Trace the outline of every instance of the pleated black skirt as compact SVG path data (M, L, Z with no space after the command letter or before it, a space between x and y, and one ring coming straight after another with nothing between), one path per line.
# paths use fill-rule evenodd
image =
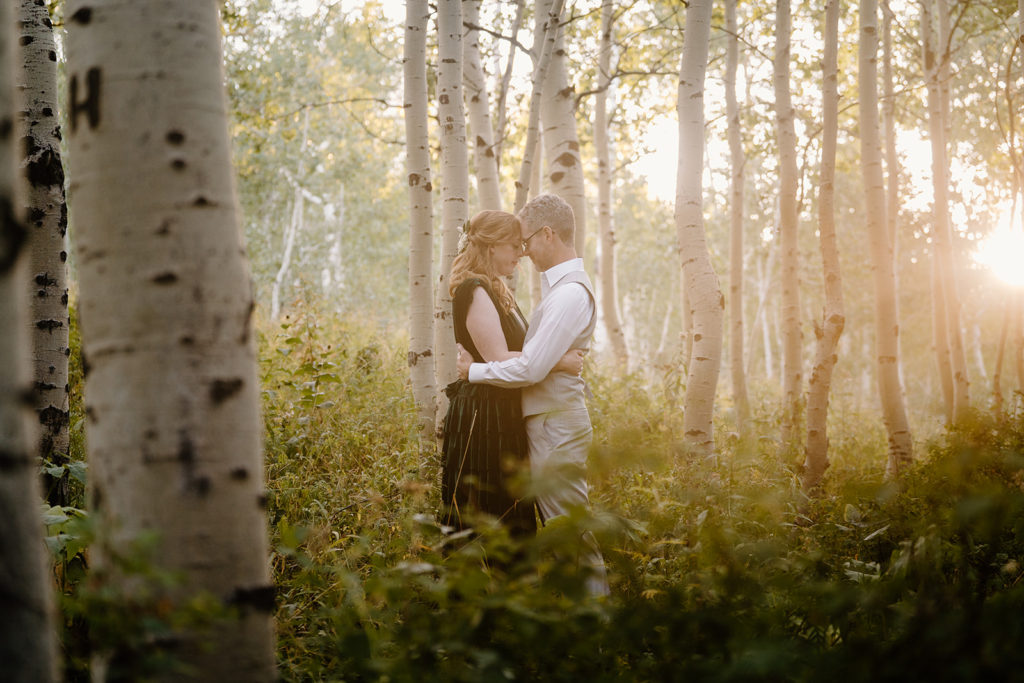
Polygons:
M512 536L521 536L537 532L533 503L515 496L513 480L524 480L528 470L528 455L526 435L522 415L520 390L504 388L458 380L445 388L450 402L444 423L443 464L441 490L441 523L461 529L469 526L472 512L481 512L494 516L507 526Z

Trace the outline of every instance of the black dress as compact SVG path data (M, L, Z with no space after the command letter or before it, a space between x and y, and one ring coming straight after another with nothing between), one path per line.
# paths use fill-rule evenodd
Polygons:
M441 493L441 523L461 529L468 525L467 511L478 511L494 516L507 526L511 535L520 536L536 533L534 505L518 499L509 489L510 479L528 472L527 442L522 414L520 389L470 383L460 379L445 388L450 402L444 423L443 462ZM517 306L511 314L504 311L488 283L479 278L471 278L460 283L453 296L453 311L455 338L473 357L475 362L484 362L466 327L467 314L477 286L485 290L497 308L508 351L522 351L527 325Z

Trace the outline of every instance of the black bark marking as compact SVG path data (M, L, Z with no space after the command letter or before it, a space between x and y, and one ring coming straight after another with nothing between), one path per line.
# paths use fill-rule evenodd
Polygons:
M167 133L166 138L167 142L173 145L178 146L183 144L185 140L185 134L177 130L172 130Z
M88 24L91 20L92 16L92 7L84 7L76 11L70 18L70 22L77 23L84 25Z
M260 494L257 498L257 504L259 509L264 510L268 507L269 501L267 494Z
M34 42L34 37L30 36L22 36L19 41L21 46L26 46Z
M66 289L65 291L61 297L61 301L62 305L67 306L69 301L68 293Z
M204 196L200 194L193 202L193 206L200 207L214 207L218 204L210 200Z
M179 343L183 346L191 346L195 344L195 340L194 337L185 335L187 336L183 336L179 339Z
M97 67L92 67L86 73L86 87L88 92L84 100L79 99L79 83L78 74L73 74L70 81L69 116L73 133L77 131L79 114L86 114L90 128L95 129L100 123L101 70ZM79 14L84 10L80 10L75 16Z
M275 608L275 602L276 594L274 585L268 585L251 588L236 588L233 594L229 600L229 604L241 607L247 607L260 612L272 613Z
M245 315L245 320L244 318L242 333L240 337L240 343L244 344L248 342L251 332L252 319L256 308L256 304L254 300L251 300Z
M91 406L85 406L85 414L90 423L96 424L97 420L95 409Z
M209 478L204 476L190 478L190 486L197 495L201 497L204 497L209 494L211 487L211 483Z
M62 262L66 262L68 257L67 252L62 250L59 255L59 257Z
M181 171L185 169L187 165L183 159L174 159L171 163L172 168L178 171Z
M415 367L421 358L428 358L432 356L432 351L428 349L422 352L408 351L407 361L408 367Z
M27 178L33 186L52 186L56 185L63 186L65 176L59 152L51 149L46 149L37 155L27 155L30 159L26 169Z
M11 118L7 117L0 119L0 139L7 139L10 135L13 129L13 123Z
M44 290L39 290L37 293L37 297L40 298L46 298L47 294L48 293Z
M44 116L51 117L53 116L53 112L52 108L48 107L46 107L42 109L42 113Z
M52 384L43 382L36 381L34 384L35 390L38 392L42 392L52 390L57 388L57 385Z
M43 222L46 216L46 212L38 208L32 208L29 213L28 221L38 227L43 227Z
M36 327L39 329L44 330L51 332L55 329L63 327L63 323L61 321L53 320L41 320L36 323Z
M211 382L210 397L214 404L220 404L242 389L244 382L241 378L234 378L232 379L218 379Z
M25 228L17 218L9 196L0 197L0 275L4 275L13 267L25 243L27 236Z
M166 285L176 283L179 277L173 272L165 272L155 276L150 280L154 283L160 285Z
M62 188L61 192L62 200L60 208L60 215L58 221L58 225L62 237L65 236L68 224L67 203L63 201L64 193Z
M40 424L47 428L52 432L56 432L69 424L69 412L60 410L52 405L39 412L39 420Z
M53 62L57 62L57 56L55 51L51 50L49 51L48 52L48 59Z
M44 273L36 276L35 281L36 284L44 287L55 286L57 283L56 279L49 277L48 273Z
M177 456L179 462L186 466L194 465L195 459L195 448L187 433L183 431L179 433L179 448Z
M91 509L98 512L104 508L105 502L105 495L102 488L97 485L92 488L91 499Z
M577 163L577 157L573 154L569 152L564 152L554 160L553 164L556 164L567 167L574 167Z
M9 451L0 450L0 472L9 473L19 469L25 469L34 465L33 459L26 453L17 453Z
M230 477L234 480L239 481L243 481L247 480L249 476L249 472L244 468L241 467L233 469L230 473Z

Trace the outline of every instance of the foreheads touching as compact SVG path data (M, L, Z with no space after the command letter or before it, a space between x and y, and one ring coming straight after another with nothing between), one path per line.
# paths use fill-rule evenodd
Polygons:
M507 212L495 210L486 210L478 213L468 222L465 231L470 244L484 248L502 243L511 243L518 244L521 232L520 221L515 215Z
M518 215L523 227L524 235L529 235L545 226L549 226L562 243L571 247L574 243L575 222L572 208L566 201L554 194L546 193L537 196L528 202L520 211Z

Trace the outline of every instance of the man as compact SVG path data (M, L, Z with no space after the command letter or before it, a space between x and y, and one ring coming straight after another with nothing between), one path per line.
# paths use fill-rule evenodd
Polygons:
M532 476L538 487L537 503L544 522L568 513L573 507L590 505L584 467L592 438L592 428L584 397L584 381L577 375L550 371L569 349L587 349L596 324L596 307L592 286L574 247L575 222L572 209L565 201L553 194L542 194L530 201L520 212L523 248L541 274L541 301L532 316L521 356L512 359L487 363L472 363L472 357L459 345L458 368L460 377L471 382L523 388L522 399ZM592 595L607 595L609 591L603 559L593 535L588 532L581 539L578 563L588 570L587 589Z

